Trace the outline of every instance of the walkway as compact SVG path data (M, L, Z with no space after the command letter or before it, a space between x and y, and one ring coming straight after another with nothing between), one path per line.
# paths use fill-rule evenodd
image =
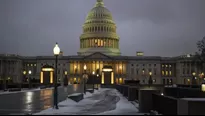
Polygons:
M87 94L83 100L78 103L75 102L69 99L66 100L66 101L59 103L59 110L56 110L51 108L36 114L37 115L127 115L125 114L132 115L140 115L140 113L138 113L138 109L131 103L118 92L117 90L113 89L100 89L93 94L87 95L90 93L87 93Z

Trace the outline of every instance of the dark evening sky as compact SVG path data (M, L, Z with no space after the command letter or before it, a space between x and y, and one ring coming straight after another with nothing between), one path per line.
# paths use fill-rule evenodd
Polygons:
M189 53L194 53L196 50L196 42L205 36L205 0L104 0L106 6L112 13L118 27L117 32L121 39L120 44L122 55L134 56L136 51L144 51L146 56L176 56ZM29 56L52 55L55 42L58 42L60 47L64 53L64 55L76 55L80 44L79 37L82 32L82 26L85 20L87 14L95 4L96 0L0 0L0 54L7 53L17 54L25 56Z

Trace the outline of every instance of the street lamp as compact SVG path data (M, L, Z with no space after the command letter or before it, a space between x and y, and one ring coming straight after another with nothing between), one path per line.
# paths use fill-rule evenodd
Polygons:
M93 74L92 78L93 86L93 93L94 91L94 80L95 72L93 70L92 74Z
M196 84L195 83L195 79L197 79L195 77L196 73L194 71L192 74L193 76L192 81L192 85Z
M55 109L58 109L58 97L57 84L57 69L58 57L60 53L60 49L58 45L58 43L56 43L55 48L54 46L53 52L56 58L55 59L56 64L55 65L55 75L54 88L54 105Z
M152 72L149 72L150 77L149 78L149 88L151 86L153 82L152 77Z
M29 76L28 78L29 86L29 90L31 87L31 81L30 76L32 72L31 71L30 69L28 72Z
M84 82L84 94L86 94L86 87L87 79L88 77L86 73L87 67L88 66L84 65L84 72L83 76Z

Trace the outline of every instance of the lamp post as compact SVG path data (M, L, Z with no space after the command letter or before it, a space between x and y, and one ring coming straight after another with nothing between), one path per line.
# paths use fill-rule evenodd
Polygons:
M94 91L94 78L95 72L93 70L92 74L92 78L93 88L93 93Z
M53 52L55 56L55 63L56 61L55 68L55 75L54 88L54 108L57 109L58 109L58 96L57 83L57 69L58 57L60 53L60 49L58 45L58 43L56 43L55 48L54 46Z
M151 86L153 82L152 77L152 72L149 72L150 77L149 78L149 88Z
M29 85L29 89L31 89L31 80L30 76L32 72L31 71L30 69L28 72L29 75L28 80Z
M204 80L204 73L202 71L201 76L201 80L203 81L201 81L203 84Z
M195 83L195 77L196 73L194 72L191 74L193 75L192 80L192 85L196 84Z
M88 77L86 73L87 67L88 66L84 65L84 72L83 76L84 82L84 94L86 94L86 87L87 79Z
M97 83L97 89L99 89L99 83ZM99 74L97 74L97 79L99 79L98 76L99 78ZM99 82L99 81L98 80L98 82Z
M21 79L21 83L20 88L22 87L22 83L26 82L25 78L26 80L26 71L23 71L23 79Z

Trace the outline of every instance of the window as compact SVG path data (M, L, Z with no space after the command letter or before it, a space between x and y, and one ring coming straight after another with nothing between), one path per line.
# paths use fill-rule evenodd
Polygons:
M145 70L145 69L142 69L142 73L144 76Z
M185 74L185 69L183 67L183 74Z
M156 71L157 72L155 68L154 70L154 75L156 75Z
M156 67L156 64L154 64L154 67Z
M152 69L150 67L149 72L152 72Z
M142 65L145 66L145 64Z
M136 66L138 67L138 63Z
M31 64L31 68L33 65L34 64Z
M172 79L171 78L169 82L172 86L173 82Z
M134 66L132 63L131 66Z
M163 83L165 86L165 79L163 79Z
M170 69L172 66L173 65L169 65Z
M169 84L169 79L167 79L167 84Z
M36 64L33 65L36 66Z
M151 67L151 64L149 64L149 67Z
M29 66L29 64L26 65Z
M138 69L136 69L136 73L138 76Z
M169 75L171 76L172 75L172 71L169 71Z
M41 66L43 66L43 63L41 63Z
M164 76L164 71L162 71L162 76Z
M58 74L60 74L60 69L58 69Z
M165 66L168 67L168 65Z
M161 66L164 67L164 65Z
M187 70L187 74L190 74L190 70L188 68Z
M168 76L168 71L166 71L166 76Z

